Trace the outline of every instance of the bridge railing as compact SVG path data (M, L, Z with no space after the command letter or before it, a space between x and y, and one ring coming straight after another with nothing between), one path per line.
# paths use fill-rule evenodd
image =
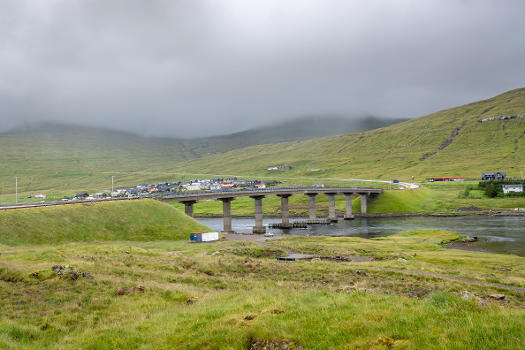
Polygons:
M63 205L90 202L99 202L115 200L125 200L147 198L153 198L157 199L178 197L205 195L223 194L262 193L270 193L286 191L317 191L321 192L328 191L340 192L349 191L347 192L365 190L380 190L382 189L368 188L328 187L289 186L285 187L281 187L244 189L228 189L214 190L192 191L171 192L159 194L152 194L130 197L117 198L95 199L74 200L60 201L21 202L17 203L0 203L0 209L7 207L31 207L55 205Z
M231 189L211 190L189 191L171 192L163 194L158 194L154 196L155 198L172 197L181 197L194 195L219 194L226 194L230 193L234 194L239 193L251 193L255 192L260 193L270 193L286 191L288 190L293 191L320 191L318 192L332 191L339 192L348 191L377 190L381 189L369 188L360 188L338 187L318 187L296 186L288 186L286 187L261 188L245 189Z

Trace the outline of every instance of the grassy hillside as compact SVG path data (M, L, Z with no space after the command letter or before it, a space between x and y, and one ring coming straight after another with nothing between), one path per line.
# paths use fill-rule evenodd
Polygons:
M273 247L252 242L226 241L198 244L182 241L83 243L21 247L0 246L0 298L2 305L0 320L0 349L264 349L407 349L522 349L525 342L525 319L523 293L497 287L464 282L461 278L521 287L525 285L524 258L510 255L460 251L442 248L440 242L458 237L456 233L440 230L416 230L376 239L337 237L289 237L272 241ZM279 247L306 252L317 252L328 256L365 254L376 259L365 262L318 260L281 263L274 257L283 254ZM56 264L71 266L78 271L87 272L94 278L72 279L50 270ZM491 294L504 294L506 300L494 300ZM435 277L437 273L449 275L455 279Z
M190 232L208 229L172 206L153 200L141 200L67 205L67 206L9 210L0 211L0 244L12 245L29 244L54 244L64 242L78 242L123 240L130 241L143 241L187 239Z
M511 176L520 176L525 169L525 119L497 120L481 123L479 119L493 116L525 113L525 89L516 89L490 99L442 111L420 118L363 133L247 147L243 146L269 141L282 141L288 132L288 138L300 138L310 132L315 136L315 130L308 130L314 123L323 132L328 132L314 121L297 123L299 131L292 133L293 125L285 125L280 128L266 128L213 138L191 140L148 138L130 134L98 129L49 124L39 128L0 135L0 202L14 202L14 177L18 175L20 199L39 191L58 198L80 191L96 192L111 188L111 176L115 176L115 186L126 186L144 182L174 181L185 178L218 175L252 176L282 179L292 184L303 183L331 182L335 184L345 178L369 178L409 180L412 175L418 180L433 176L462 176L479 178L482 171L504 170ZM295 168L290 171L272 172L266 170L269 165L289 164ZM458 134L446 148L440 149L458 127ZM308 172L307 168L325 168L326 172ZM349 131L340 125L339 132ZM369 126L375 125L373 120L365 124Z
M298 177L337 178L372 178L387 179L398 178L408 181L412 175L418 180L433 176L460 176L479 178L482 172L501 170L512 176L521 176L521 172L525 170L525 120L521 118L508 120L497 120L480 123L480 119L495 116L525 114L525 89L516 89L486 100L437 112L430 115L383 128L357 134L243 148L222 154L189 161L177 165L176 169L181 172L206 172L211 173ZM294 167L292 171L272 172L265 170L269 165L287 164ZM458 134L449 145L440 150L458 127ZM326 168L326 172L307 172L306 168Z
M111 187L111 176L115 176L116 186L127 186L145 182L173 181L177 178L173 173L173 169L182 161L253 145L362 131L391 124L397 121L370 117L356 120L334 117L322 119L312 117L299 119L282 124L265 127L227 135L189 140L173 138L151 138L128 133L96 128L48 123L19 129L9 133L0 134L0 202L14 202L14 177L18 175L21 198L36 192L46 191L49 196L58 198L82 190L95 193Z
M14 175L19 177L19 191L25 194L40 191L58 191L57 195L74 192L75 190L98 191L111 188L111 175L116 176L117 186L134 183L141 177L140 172L152 169L158 170L173 166L174 162L192 156L182 143L176 140L143 138L135 135L98 129L48 124L33 130L24 130L8 134L0 134L0 184L0 195L14 193ZM163 179L167 174L162 171ZM156 175L149 174L150 179ZM11 201L15 198L10 196Z

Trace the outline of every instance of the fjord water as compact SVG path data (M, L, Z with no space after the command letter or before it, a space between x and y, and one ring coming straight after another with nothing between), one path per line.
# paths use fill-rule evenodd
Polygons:
M341 220L337 223L328 225L311 225L306 229L294 229L284 230L272 228L267 228L268 232L279 234L308 235L349 236L368 238L391 235L403 230L414 229L437 229L448 230L472 237L477 236L480 240L472 246L491 252L513 254L525 256L525 217L519 216L472 216L450 217L437 217L418 216L410 217L357 218L353 220ZM254 219L250 217L237 217L232 220L233 230L239 233L251 233L252 226L254 226ZM222 218L196 218L203 224L214 230L220 231L223 225ZM265 218L264 225L280 222L280 218Z

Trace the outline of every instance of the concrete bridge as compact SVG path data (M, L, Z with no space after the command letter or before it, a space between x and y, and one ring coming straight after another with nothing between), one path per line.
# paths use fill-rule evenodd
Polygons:
M344 219L353 219L352 208L352 196L361 196L361 214L366 216L368 200L382 193L383 189L365 188L347 188L335 187L331 188L301 187L277 187L266 189L234 190L185 192L159 196L155 198L162 201L176 201L185 204L185 211L186 215L193 217L193 205L200 200L220 200L223 204L223 229L222 233L233 233L232 226L231 201L238 197L247 196L254 199L255 211L255 225L253 228L253 233L265 233L266 229L263 223L263 217L262 200L268 195L275 195L281 197L281 209L282 221L281 228L291 227L289 219L288 198L295 194L301 194L309 197L309 220L314 222L317 218L316 209L316 196L321 194L328 195L329 211L328 219L333 222L337 221L335 206L335 195L344 195L346 198L346 207Z

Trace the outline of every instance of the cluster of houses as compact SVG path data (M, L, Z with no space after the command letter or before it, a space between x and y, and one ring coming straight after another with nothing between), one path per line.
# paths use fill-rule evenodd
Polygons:
M207 190L218 191L229 189L260 189L280 184L282 182L275 180L240 180L235 177L230 178L196 179L185 182L174 182L170 183L166 182L155 184L139 184L136 186L116 189L112 192L108 191L92 194L91 195L85 192L80 192L71 198L63 200L89 200L124 197L130 198L147 196L152 194L168 192L193 191Z
M267 185L275 185L281 182L273 180L268 181L254 180L240 180L235 177L223 179L224 178L205 179L203 180L195 179L181 185L181 191L190 191L207 190L218 191L227 189L244 188L266 188Z

